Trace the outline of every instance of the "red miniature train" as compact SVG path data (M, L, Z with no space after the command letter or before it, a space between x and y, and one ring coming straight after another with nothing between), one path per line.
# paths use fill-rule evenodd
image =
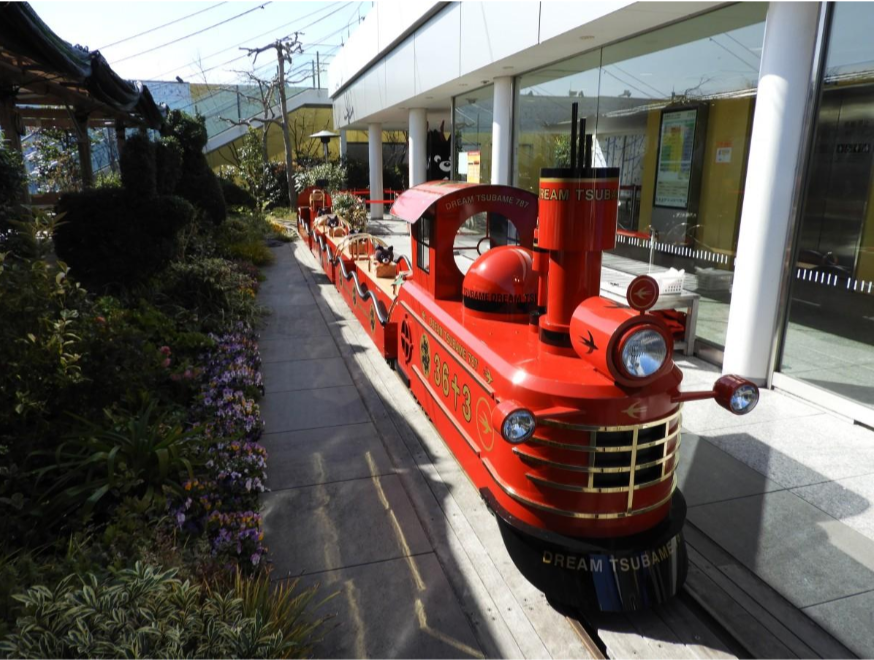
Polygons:
M735 376L722 376L710 392L680 393L681 372L672 361L672 335L660 318L647 312L659 295L658 284L648 276L637 277L628 288L628 308L599 296L602 252L615 246L619 170L602 168L543 169L539 197L514 187L437 181L410 188L395 201L390 213L410 223L413 256L388 268L371 257L380 240L367 234L352 235L309 211L309 189L301 195L297 227L366 330L412 391L494 513L509 552L524 576L555 601L586 609L629 611L661 603L677 592L686 577L687 559L682 534L686 506L676 483L682 402L710 397L737 415L752 411L759 397L756 385ZM455 262L453 243L464 221L483 213L490 227L504 228L463 276Z

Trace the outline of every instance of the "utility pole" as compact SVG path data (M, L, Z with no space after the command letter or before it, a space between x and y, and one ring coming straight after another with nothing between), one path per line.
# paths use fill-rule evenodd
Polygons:
M246 51L248 55L253 56L253 65L261 53L271 49L276 50L278 67L275 83L278 88L282 116L280 120L272 119L267 119L267 107L265 103L265 118L263 122L263 128L266 148L266 136L269 123L275 123L281 126L284 141L285 153L286 174L288 193L289 208L295 208L295 193L293 177L292 156L292 149L288 122L287 103L285 80L285 66L287 62L291 66L293 54L302 53L302 48L298 38L299 32L259 48L240 48Z
M316 81L316 73L315 62L311 60L312 70L312 82L313 88L317 88Z
M287 105L285 81L285 60L284 47L281 41L276 41L275 46L277 52L280 102L282 117L281 125L283 134L285 151L286 167L286 172L289 200L289 209L295 209L296 207L294 196L295 189L293 183L292 158L291 143L288 125ZM298 49L300 49L300 45L295 38Z
M317 88L319 89L321 88L320 77L320 56L319 51L317 51L316 56L316 60L317 82Z

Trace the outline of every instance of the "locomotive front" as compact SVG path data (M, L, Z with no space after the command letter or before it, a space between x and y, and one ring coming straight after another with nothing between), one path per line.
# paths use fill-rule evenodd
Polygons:
M685 579L687 560L682 534L686 505L675 480L681 442L681 408L684 401L711 398L735 414L750 413L759 398L755 384L733 376L722 376L711 391L680 393L681 373L672 360L672 335L659 316L648 312L659 299L659 283L646 275L634 279L627 290L627 307L600 296L601 252L614 248L620 173L615 168L543 169L540 183L538 237L530 256L534 278L520 277L518 267L499 268L502 251L524 253L524 247L505 247L485 253L472 267L465 281L465 310L484 320L464 322L469 331L491 334L500 403L492 410L491 423L506 443L482 459L495 486L480 489L497 517L509 552L525 576L555 601L586 609L627 612L661 603L676 593ZM480 300L513 289L537 300L529 316L529 346L536 346L530 360L521 360L510 336L488 327ZM493 309L492 322L501 322L499 310Z
M602 251L615 248L619 170L576 165L576 136L572 136L572 167L542 170L539 198L514 187L432 181L401 194L391 212L411 223L412 266L398 292L391 322L398 323L397 369L497 518L507 549L520 571L552 600L583 609L630 611L665 602L681 588L688 568L682 530L687 509L676 479L681 441L682 403L711 397L734 414L746 414L755 407L759 393L755 384L734 376L722 376L708 392L680 392L682 373L672 360L673 336L653 308L659 298L659 283L645 275L631 281L625 305L600 296ZM482 254L463 275L456 266L453 239L465 220L483 213L505 241ZM516 226L515 244L507 227Z

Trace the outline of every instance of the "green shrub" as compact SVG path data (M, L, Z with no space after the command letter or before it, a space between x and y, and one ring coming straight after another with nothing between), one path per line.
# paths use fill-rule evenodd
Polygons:
M354 231L365 231L368 219L366 206L360 198L350 193L338 193L332 196L332 210L337 214L344 218L350 225Z
M155 142L156 182L158 195L173 195L175 190L182 175L183 157L183 150L178 140L173 137L164 137Z
M346 165L341 163L328 162L330 163L322 163L304 169L294 174L295 189L299 193L308 187L317 185L317 181L327 181L326 187L332 196L338 191L346 187L347 172Z
M223 195L227 205L233 207L235 206L250 209L257 209L257 203L255 199L250 193L234 182L222 179L220 181Z
M95 188L121 188L122 184L121 177L119 173L108 170L100 171L95 178L94 185Z
M233 243L225 248L224 252L228 258L241 260L250 262L256 266L263 267L271 264L276 260L271 251L262 240L257 242L249 242Z
M0 141L0 232L10 229L10 222L17 219L21 214L19 203L19 198L23 191L26 184L26 174L21 156L18 152L4 148Z
M205 330L214 331L220 330L237 321L253 324L260 318L261 311L255 300L255 290L257 283L249 276L240 272L231 262L220 258L202 257L182 262L174 262L161 275L156 285L162 297L171 309L189 311Z
M69 575L55 589L37 585L18 597L24 606L24 614L18 619L17 629L0 647L7 656L26 658L62 657L67 658L163 657L185 658L220 657L249 658L306 658L311 652L313 635L324 619L312 619L308 612L317 591L313 587L295 595L292 589L271 593L271 586L264 576L255 588L232 589L227 593L210 592L190 582L177 579L175 570L164 570L137 562L136 566L109 577Z
M90 190L64 195L57 206L64 219L56 229L54 237L57 255L69 265L77 278L91 288L125 289L148 278L165 267L181 250L180 232L193 221L194 211L190 204L179 198L164 196L132 203L125 189L109 189Z
M155 146L145 133L138 133L126 139L125 144L121 152L119 161L121 172L121 181L127 197L131 203L141 203L154 198L157 194L155 152Z
M196 431L185 432L178 411L167 409L156 413L156 401L145 398L139 410L134 413L105 411L106 425L97 424L78 417L81 426L54 451L46 452L54 462L37 471L38 479L48 483L47 489L41 493L38 509L48 514L63 514L77 510L87 517L102 502L112 500L116 504L127 497L132 497L147 505L162 504L171 493L181 497L183 477L193 478L193 461L203 440Z
M266 208L270 209L281 206L286 208L289 203L288 184L285 163L275 162L271 162L266 166L264 181L264 196Z
M18 540L32 532L41 533L22 514L30 505L32 482L23 467L29 452L49 448L64 424L57 419L62 408L81 409L91 389L81 367L84 345L80 337L90 305L85 292L70 277L65 265L48 263L42 253L23 255L15 250L0 254L0 363L3 367L0 371L0 540ZM39 217L27 225L34 234L51 231L51 224ZM46 244L31 237L32 249L37 250Z
M169 136L175 137L181 147L183 159L181 176L176 186L175 193L189 201L204 214L211 223L219 225L227 218L227 208L218 179L209 167L203 151L206 145L208 137L203 116L195 118L180 111L175 110L170 112L164 129Z

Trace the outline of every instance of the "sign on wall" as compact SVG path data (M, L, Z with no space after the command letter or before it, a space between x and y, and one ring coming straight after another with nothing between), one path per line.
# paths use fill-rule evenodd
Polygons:
M481 151L472 151L467 153L467 183L480 183L480 173Z
M664 207L686 209L689 203L689 191L693 161L693 153L698 109L669 111L662 113L654 205Z

